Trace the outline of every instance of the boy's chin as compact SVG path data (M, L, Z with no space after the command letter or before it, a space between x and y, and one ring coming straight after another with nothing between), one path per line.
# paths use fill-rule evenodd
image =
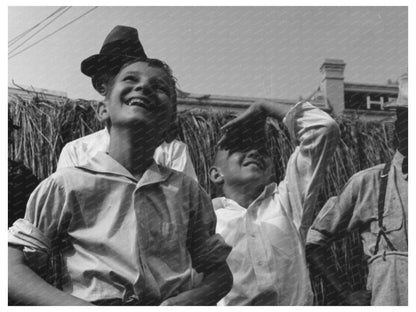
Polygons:
M253 188L265 187L268 183L269 179L267 178L267 174L265 173L259 174L261 173L256 173L250 175L245 178L245 182L246 182L254 187Z

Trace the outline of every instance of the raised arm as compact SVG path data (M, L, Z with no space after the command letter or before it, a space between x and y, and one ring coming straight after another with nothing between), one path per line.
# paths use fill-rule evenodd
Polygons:
M282 199L286 201L285 207L288 207L288 213L292 215L293 220L299 229L304 239L308 229L313 221L315 204L324 178L325 169L329 163L334 153L340 137L339 127L335 121L325 112L307 102L300 102L293 107L285 116L284 122L289 131L291 138L297 145L288 162L284 179L279 186L281 193L286 195Z
M268 116L279 120L283 120L288 129L292 139L295 143L296 147L288 162L284 179L279 186L279 193L288 214L305 237L306 231L313 221L313 210L323 177L325 169L336 148L340 137L338 125L328 114L307 102L300 102L294 106L282 104L270 101L263 101L251 105L245 112L222 127L226 132L225 136L220 140L219 144L225 140L229 131L234 127L251 121L264 122Z

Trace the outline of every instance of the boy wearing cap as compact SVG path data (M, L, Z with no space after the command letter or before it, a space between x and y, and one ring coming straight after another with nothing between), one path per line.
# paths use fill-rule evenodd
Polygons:
M84 163L98 152L107 152L109 145L111 122L100 118L98 113L99 120L105 123L105 128L89 135L77 139L66 144L63 148L60 155L57 166L57 170L66 167L78 166ZM156 148L154 156L156 163L176 170L182 172L197 181L196 174L186 144L174 139L174 127L168 130L165 141ZM107 65L103 67L104 71L99 69L94 63L95 58L85 60L82 64L81 71L88 76L92 78L93 87L101 95L105 97L106 90L102 88L102 83L106 81L109 76ZM106 59L107 64L112 64L111 55L118 53L123 45L119 37L114 35L116 33L109 33L100 52L101 57ZM147 57L137 33L126 34L136 41L136 47L128 48L121 51L127 58L129 54L138 57L146 59Z
M86 60L90 67L101 67L109 74L106 80L100 80L100 86L105 89L106 97L99 110L100 117L111 122L110 139L108 153L99 152L86 163L78 167L63 168L44 180L31 196L24 219L17 220L9 231L9 296L30 305L205 305L214 304L231 288L232 276L225 261L230 249L219 235L215 234L216 219L209 197L195 181L180 172L156 165L153 159L154 150L164 140L166 132L176 115L175 84L169 67L160 60L136 57L137 31L131 27L117 26L110 35L119 38L117 48L111 56L101 53ZM49 254L58 248L62 254L62 292L45 282L36 274L47 268ZM83 66L83 73L95 75Z
M322 209L308 232L307 241L308 258L315 267L320 270L334 288L346 305L408 305L408 234L407 230L408 204L408 121L407 74L399 78L399 98L385 108L397 108L396 133L399 140L397 149L391 161L359 172L352 176L347 183L339 196L330 198ZM360 232L364 253L368 259L369 274L367 281L367 290L353 291L348 285L341 282L337 277L337 273L333 264L328 262L327 248L331 242L356 229Z
M210 171L210 179L222 190L223 196L212 200L218 221L216 231L223 236L227 244L233 247L227 262L233 274L234 284L230 292L220 301L219 305L312 305L313 299L305 256L303 235L312 221L314 206L323 177L324 170L334 151L339 139L339 130L335 121L326 113L306 102L300 102L293 107L271 102L261 102L253 105L244 113L223 127L228 131L220 142L214 165ZM266 151L264 135L264 122L268 116L284 121L294 141L297 145L288 162L284 180L278 184L269 182L271 171L271 160ZM262 131L258 126L259 122L263 127Z

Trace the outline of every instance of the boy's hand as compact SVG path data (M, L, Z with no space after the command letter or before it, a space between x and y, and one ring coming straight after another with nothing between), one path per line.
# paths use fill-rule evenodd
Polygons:
M267 100L261 100L261 101L253 103L249 108L240 115L234 119L225 124L221 129L227 132L225 134L219 141L218 144L221 145L226 139L228 135L233 129L237 128L243 128L248 125L256 124L258 127L259 123L264 124L266 117L272 117L278 120L282 120L293 106L293 104L287 104L275 101Z
M248 109L234 119L228 122L223 126L222 125L221 130L227 132L222 136L218 142L218 145L220 145L226 140L228 131L229 133L234 128L238 128L245 124L249 124L254 122L259 123L264 123L267 115L262 102L257 102L252 104Z
M267 116L265 109L263 107L263 103L261 102L255 102L246 110L240 115L238 116L234 119L228 122L223 126L221 128L222 130L227 131L235 127L245 123L250 122L254 120L256 121L260 119L266 120L265 119Z

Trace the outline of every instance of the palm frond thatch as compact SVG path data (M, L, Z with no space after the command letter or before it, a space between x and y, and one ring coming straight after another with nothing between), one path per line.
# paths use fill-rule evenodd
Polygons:
M96 118L94 109L96 102L65 100L56 102L50 101L38 94L30 98L15 96L9 97L8 113L14 124L19 125L21 129L9 133L9 158L22 160L41 181L54 172L61 149L68 142L103 128ZM386 161L393 154L394 124L371 122L365 122L355 118L349 118L341 116L336 119L340 126L342 139L331 162L326 170L325 181L319 195L316 212L330 196L337 195L349 178L356 172ZM219 112L208 110L194 110L179 112L178 121L179 127L178 138L187 144L200 184L211 194L215 193L208 177L208 171L214 158L215 146L221 134L219 128L235 115L231 112ZM366 270L358 234L354 233L348 237L335 243L331 247L334 263L341 275L345 276L354 289L365 288ZM282 179L285 167L294 147L283 125L274 121L275 126L267 125L266 130L270 155L274 161L274 178L277 182ZM317 275L312 274L312 281L316 302L320 304L334 303L330 287Z

